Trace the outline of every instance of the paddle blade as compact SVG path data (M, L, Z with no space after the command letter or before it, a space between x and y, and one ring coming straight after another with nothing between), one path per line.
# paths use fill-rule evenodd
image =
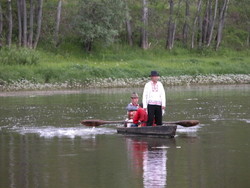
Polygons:
M199 121L197 120L181 120L183 121L179 121L175 123L184 127L190 127L195 126L199 124Z
M124 121L108 121L98 120L94 120L90 119L92 120L85 120L81 121L81 125L82 124L86 126L96 127L101 125L108 124L124 124Z
M103 121L99 120L85 120L81 121L81 123L82 124L86 126L96 127L101 125L104 124Z

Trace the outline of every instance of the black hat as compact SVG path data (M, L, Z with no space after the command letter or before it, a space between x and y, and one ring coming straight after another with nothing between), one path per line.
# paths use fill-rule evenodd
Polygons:
M159 76L158 72L156 71L151 71L151 74L149 75L150 77L155 76Z

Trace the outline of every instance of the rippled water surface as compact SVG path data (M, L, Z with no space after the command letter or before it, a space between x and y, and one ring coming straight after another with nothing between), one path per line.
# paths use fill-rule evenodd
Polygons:
M164 117L165 121L188 119L199 119L201 124L191 128L177 127L177 134L174 139L137 136L125 136L116 134L116 126L122 125L107 125L94 128L81 126L79 122L84 119L123 120L126 115L125 107L129 101L130 93L137 90L141 97L142 89L111 89L45 92L34 92L0 93L0 188L15 187L95 187L115 188L142 187L194 188L198 187L219 188L250 187L250 164L249 160L250 152L250 86L245 84L240 86L226 86L180 87L166 88L167 96L167 111Z

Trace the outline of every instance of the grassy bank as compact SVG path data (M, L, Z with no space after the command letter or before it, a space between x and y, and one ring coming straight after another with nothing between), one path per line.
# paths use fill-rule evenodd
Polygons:
M174 76L188 75L192 76L203 75L246 74L250 74L250 50L240 51L235 51L227 49L222 49L217 52L208 49L204 50L191 51L186 49L177 48L170 52L160 48L153 48L146 51L136 47L131 47L120 45L114 45L111 47L104 47L96 49L91 53L85 53L81 46L64 43L57 49L43 45L36 51L23 50L13 49L10 53L5 48L5 52L1 52L0 61L0 84L4 84L22 80L26 80L31 82L40 84L49 83L82 82L87 83L89 79L94 79L110 78L114 79L121 78L140 78L147 77L151 70L158 70L162 76Z

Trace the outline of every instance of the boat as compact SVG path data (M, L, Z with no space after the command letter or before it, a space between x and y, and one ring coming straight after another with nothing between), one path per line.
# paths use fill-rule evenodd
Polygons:
M165 125L163 126L154 126L136 127L118 127L117 129L117 133L121 134L134 135L142 135L153 136L168 137L172 138L175 136L176 132L177 125Z
M176 133L177 125L179 125L185 127L190 127L195 126L200 123L199 122L198 120L185 120L170 122L163 122L163 125L161 126L156 126L136 127L126 127L126 126L126 122L124 121L110 121L96 120L93 119L89 120L84 120L80 123L86 126L95 127L106 124L124 124L125 126L125 127L118 127L117 129L117 133L121 134L134 135L145 135L161 137L168 137L172 138L174 137Z

